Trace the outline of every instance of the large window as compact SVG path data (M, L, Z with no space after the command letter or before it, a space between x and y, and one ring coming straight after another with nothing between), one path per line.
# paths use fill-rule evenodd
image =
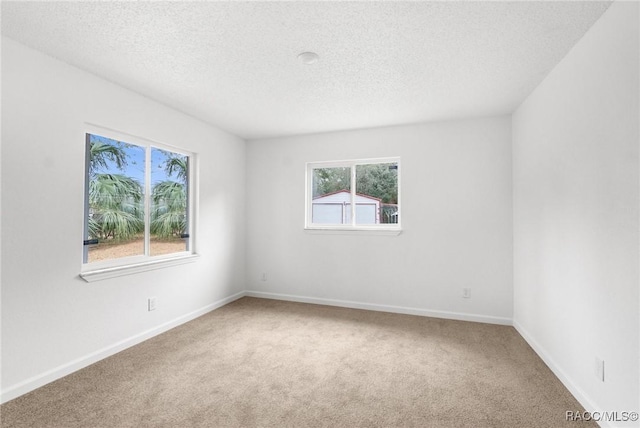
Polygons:
M192 250L191 170L193 155L133 137L109 136L86 133L85 200L83 255L84 266L91 269L95 268L120 266L190 254Z
M306 227L322 229L389 229L396 230L400 229L399 167L400 163L398 158L388 158L386 159L342 161L338 162L319 162L307 164Z

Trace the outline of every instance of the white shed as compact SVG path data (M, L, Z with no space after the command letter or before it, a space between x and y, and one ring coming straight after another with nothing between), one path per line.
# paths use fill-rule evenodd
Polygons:
M351 195L349 191L345 190L341 190L314 198L312 204L312 223L317 224L351 224ZM356 224L376 224L380 223L380 208L381 200L370 196L355 194L356 212Z

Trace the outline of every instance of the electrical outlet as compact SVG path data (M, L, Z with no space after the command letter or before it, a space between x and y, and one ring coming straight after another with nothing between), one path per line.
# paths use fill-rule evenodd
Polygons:
M595 360L595 371L596 377L602 382L606 381L605 380L605 371L604 360L600 358L596 357Z
M462 297L466 299L472 298L471 297L471 289L469 288L463 288L462 291Z
M156 297L151 297L149 298L148 299L148 311L153 311L156 309L157 299Z
M261 277L261 281L266 282L267 280L267 273L262 273Z

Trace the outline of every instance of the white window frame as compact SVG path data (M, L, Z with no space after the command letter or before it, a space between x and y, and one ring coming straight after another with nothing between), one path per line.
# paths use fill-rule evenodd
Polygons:
M331 231L341 233L358 232L367 232L391 234L398 234L402 231L401 223L402 219L401 184L401 176L402 170L400 157L387 157L383 158L377 158L331 161L306 162L305 189L305 230L326 232ZM381 163L396 163L398 167L398 223L370 224L356 224L356 214L357 204L353 203L356 198L356 166L360 165L375 164ZM350 191L351 195L351 224L313 224L312 219L313 187L313 170L327 168L339 168L342 167L347 167L351 168L351 187Z
M89 263L84 263L84 244L83 246L81 262L80 277L89 282L187 263L195 261L198 257L196 251L197 197L198 158L196 153L188 151L163 143L146 138L95 125L86 124L83 130L82 141L85 152L87 134L93 134L142 147L145 151L145 199L144 203L145 215L145 232L144 255L131 256ZM188 180L188 222L189 250L169 254L153 256L149 255L150 245L151 169L151 159L150 154L151 148L156 148L189 157ZM82 206L83 218L82 231L83 241L85 236L88 183L88 154L85 154L83 198Z

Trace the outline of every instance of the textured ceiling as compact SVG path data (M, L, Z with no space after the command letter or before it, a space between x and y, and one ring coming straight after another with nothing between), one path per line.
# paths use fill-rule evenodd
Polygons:
M512 112L606 10L610 2L579 1L575 2L12 2L2 1L2 34L247 139L508 113ZM303 51L315 51L321 59L314 65L305 65L295 58Z

